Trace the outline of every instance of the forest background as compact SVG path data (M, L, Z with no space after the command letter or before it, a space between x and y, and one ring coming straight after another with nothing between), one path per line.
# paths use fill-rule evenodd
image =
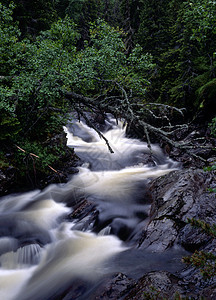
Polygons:
M25 178L27 169L31 177L35 172L48 174L58 169L65 155L65 142L60 139L55 139L56 135L62 133L62 127L74 111L86 120L90 126L95 126L88 117L88 111L103 114L109 111L117 117L126 119L131 126L141 128L149 141L149 134L158 134L168 144L173 145L173 130L179 129L182 124L196 122L207 126L210 122L212 132L215 132L216 88L215 68L216 64L216 1L202 0L181 1L177 0L154 0L150 1L142 0L45 0L17 0L11 3L7 0L1 0L0 6L0 168L9 172L12 168L17 183Z

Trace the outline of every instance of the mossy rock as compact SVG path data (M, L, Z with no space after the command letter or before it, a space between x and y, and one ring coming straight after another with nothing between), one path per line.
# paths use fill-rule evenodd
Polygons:
M208 82L197 90L197 94L198 98L197 99L199 103L199 107L202 111L203 109L204 114L210 118L211 118L215 115L216 111L216 78L214 78L214 79Z

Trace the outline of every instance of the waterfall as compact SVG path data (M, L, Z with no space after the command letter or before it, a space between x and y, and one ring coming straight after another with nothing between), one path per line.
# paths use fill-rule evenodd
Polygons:
M82 159L83 164L79 169L79 173L75 175L65 184L53 184L44 189L16 195L8 195L0 199L0 300L12 300L19 299L23 300L60 299L62 293L70 287L77 279L92 283L96 281L109 271L105 264L116 256L127 251L130 247L130 241L137 233L137 228L144 226L148 221L151 203L146 188L150 180L168 173L178 168L177 164L163 154L160 148L156 145L152 145L151 154L147 144L139 140L127 138L125 133L126 129L120 120L117 125L114 119L110 118L106 122L104 134L115 153L110 153L106 144L93 129L89 128L84 122L73 123L64 128L67 135L68 147L73 147L78 156ZM80 218L73 217L73 213L78 204L86 202L97 211L97 215L91 219L91 213Z

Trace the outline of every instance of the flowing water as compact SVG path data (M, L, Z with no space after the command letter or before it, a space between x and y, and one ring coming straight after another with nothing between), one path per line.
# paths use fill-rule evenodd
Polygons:
M82 122L72 124L65 128L69 147L74 147L76 152L84 163L79 169L79 173L73 176L67 184L54 184L41 191L37 190L22 194L5 196L0 201L0 300L38 300L63 299L63 294L80 280L85 283L85 289L80 295L70 299L85 299L90 298L88 288L92 289L95 283L100 281L104 275L114 272L125 272L136 279L146 270L151 271L158 263L162 268L161 259L151 253L142 253L137 250L130 250L134 241L140 229L145 227L147 223L151 204L147 186L150 180L176 169L177 164L164 155L158 146L152 146L151 154L147 144L136 139L130 139L126 137L125 128L122 123L117 124L111 118L105 122L104 134L115 153L110 153L103 139L99 137L97 133ZM97 212L93 219L91 213L84 215L78 219L73 216L74 208L82 202L94 207ZM164 265L169 265L170 254L163 256ZM151 163L145 164L146 158L152 158Z

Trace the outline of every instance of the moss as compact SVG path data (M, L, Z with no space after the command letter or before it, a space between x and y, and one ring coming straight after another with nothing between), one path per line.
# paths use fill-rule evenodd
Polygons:
M216 80L214 77L214 79L208 82L202 86L197 90L197 100L199 104L199 108L205 109L208 112L210 112L210 114L214 114L216 105Z
M0 158L0 169L3 169L9 167L9 165L7 161L3 160Z
M207 98L209 99L214 97L215 99L216 95L216 78L214 78L214 79L208 82L200 88L199 88L197 92L198 92L198 96L202 98Z

